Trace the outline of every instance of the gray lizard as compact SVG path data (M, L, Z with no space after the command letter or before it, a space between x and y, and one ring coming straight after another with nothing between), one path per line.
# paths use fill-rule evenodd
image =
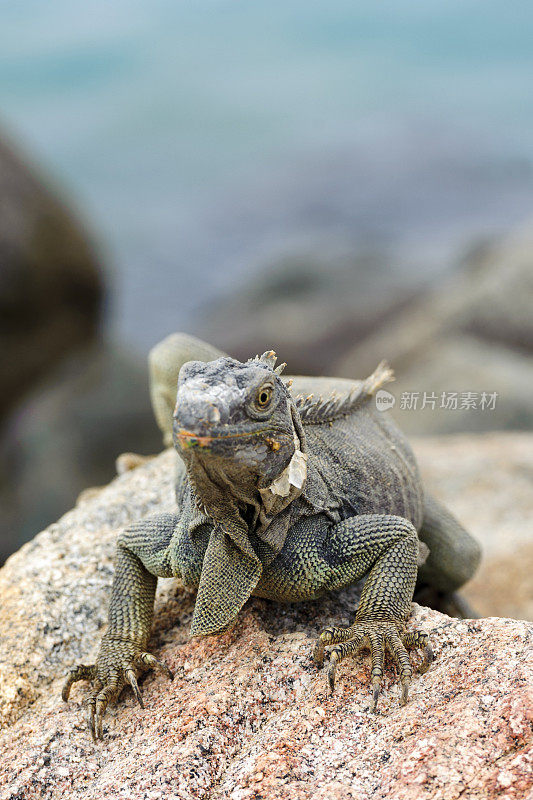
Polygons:
M122 531L118 539L108 627L94 665L81 665L70 672L62 693L66 701L74 681L92 679L95 688L88 701L90 729L94 738L102 738L104 713L128 682L142 706L137 678L147 668L156 668L173 677L168 667L146 651L151 627L157 577L176 577L198 590L190 634L201 637L226 631L251 595L283 602L310 600L366 577L353 623L347 627L328 627L320 633L312 658L320 666L328 653L328 679L333 692L337 664L366 646L371 652L372 709L378 700L386 650L392 655L400 674L400 703L406 703L412 671L408 650L423 649L423 671L433 658L427 632L405 630L416 582L450 595L473 575L480 558L479 546L440 503L424 492L412 449L392 421L371 402L376 391L393 377L384 363L365 381L318 378L285 379L272 351L242 363L193 338L175 334L155 349L151 357L151 386L154 409L167 445L171 437L177 450L176 511L144 519ZM421 549L427 553L425 563L418 562Z

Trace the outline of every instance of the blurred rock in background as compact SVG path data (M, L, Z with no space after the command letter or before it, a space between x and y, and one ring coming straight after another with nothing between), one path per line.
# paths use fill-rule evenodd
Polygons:
M389 284L385 257L374 254L338 268L318 261L288 262L248 283L241 292L224 303L208 308L196 332L241 358L271 346L289 363L289 373L321 373L357 379L368 375L383 357L394 367L398 381L390 388L396 398L395 416L405 431L418 434L532 428L533 418L533 236L526 228L502 241L476 247L452 273L434 286L412 290ZM442 392L473 392L479 401L482 392L497 394L494 410L462 408L460 396L457 410L440 408ZM400 409L401 394L419 392L417 410ZM436 395L435 409L429 404L421 410L424 392Z
M66 360L49 378L48 382L29 394L5 426L0 447L0 562L50 521L55 520L74 505L79 494L86 488L108 483L115 475L115 459L122 452L133 449L144 454L161 450L161 435L153 420L150 404L146 367L139 359L120 348L97 344Z
M0 338L2 357L0 364L0 420L19 398L39 381L65 356L95 340L100 326L104 292L103 271L88 236L72 211L61 203L26 162L4 139L0 137Z
M464 433L455 435L415 437L411 438L426 488L441 499L482 546L482 560L476 575L461 592L480 616L493 616L512 617L533 620L533 545L532 530L533 508L533 434L524 432L495 432L480 435Z
M119 453L134 448L146 453L160 448L160 434L154 423L150 407L145 360L104 343L100 331L105 292L104 272L81 222L54 195L19 155L0 139L0 337L2 357L0 367L0 563L25 541L70 508L84 487L108 482L114 475L114 460Z
M403 270L390 270L392 255L386 251L369 250L356 257L333 252L305 253L283 259L249 278L241 290L204 307L196 332L207 341L218 342L223 349L241 359L247 359L252 354L272 347L288 365L290 373L336 375L336 363L345 352L377 329L401 309L409 305L422 291L419 278L413 288Z
M474 252L461 270L389 319L372 335L348 349L335 364L339 375L366 374L380 358L387 357L394 367L399 380L392 389L398 401L403 393L420 392L417 412L399 409L398 402L394 414L405 431L412 433L444 433L464 431L475 432L499 429L531 429L533 421L533 235L530 229L524 229L482 251ZM480 397L482 392L498 394L494 410L464 409L451 410L439 408L441 392L472 392ZM420 408L424 392L437 395L436 407Z

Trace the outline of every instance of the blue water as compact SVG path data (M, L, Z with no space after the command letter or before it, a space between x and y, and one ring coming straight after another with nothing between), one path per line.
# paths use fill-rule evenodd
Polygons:
M376 246L390 253L391 269L414 281L419 270L431 275L447 269L468 242L509 229L533 213L533 5L529 2L401 0L394 2L322 0L251 0L138 1L20 0L0 4L0 115L6 129L37 159L85 215L112 270L111 332L141 351L172 329L191 326L201 303L233 288L240 276L265 268L286 254L348 253Z

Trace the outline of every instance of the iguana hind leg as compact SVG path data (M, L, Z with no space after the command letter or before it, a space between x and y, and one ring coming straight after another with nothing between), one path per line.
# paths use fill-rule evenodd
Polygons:
M430 605L453 616L472 617L476 615L461 596L456 591L473 576L481 560L481 549L478 543L464 528L447 508L430 495L426 494L424 501L423 522L418 535L421 541L425 543L429 549L429 554L424 564L419 568L418 575L416 600L426 605Z

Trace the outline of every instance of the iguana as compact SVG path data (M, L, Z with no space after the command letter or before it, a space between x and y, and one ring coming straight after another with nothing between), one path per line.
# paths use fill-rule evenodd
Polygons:
M353 623L348 627L329 626L320 633L312 656L319 667L329 653L328 684L334 689L336 668L345 657L367 646L371 655L372 710L377 706L386 650L392 655L400 673L400 704L406 703L412 674L409 650L423 649L423 671L433 659L428 633L405 628L417 579L419 551L430 548L425 563L418 568L418 581L445 593L453 592L474 574L480 555L478 545L444 507L424 491L412 450L392 421L371 402L376 391L393 377L384 363L365 381L318 378L285 379L272 351L242 363L193 338L175 334L156 348L151 357L153 406L167 445L172 437L177 451L176 493L177 511L146 518L125 529L118 538L108 626L94 665L81 665L70 672L61 694L66 701L74 681L92 679L95 688L88 700L90 729L94 739L102 738L105 710L128 682L142 706L137 679L144 670L154 668L173 678L170 669L147 651L158 577L179 577L186 586L198 588L190 635L203 636L225 632L251 595L282 602L310 600L366 577Z

